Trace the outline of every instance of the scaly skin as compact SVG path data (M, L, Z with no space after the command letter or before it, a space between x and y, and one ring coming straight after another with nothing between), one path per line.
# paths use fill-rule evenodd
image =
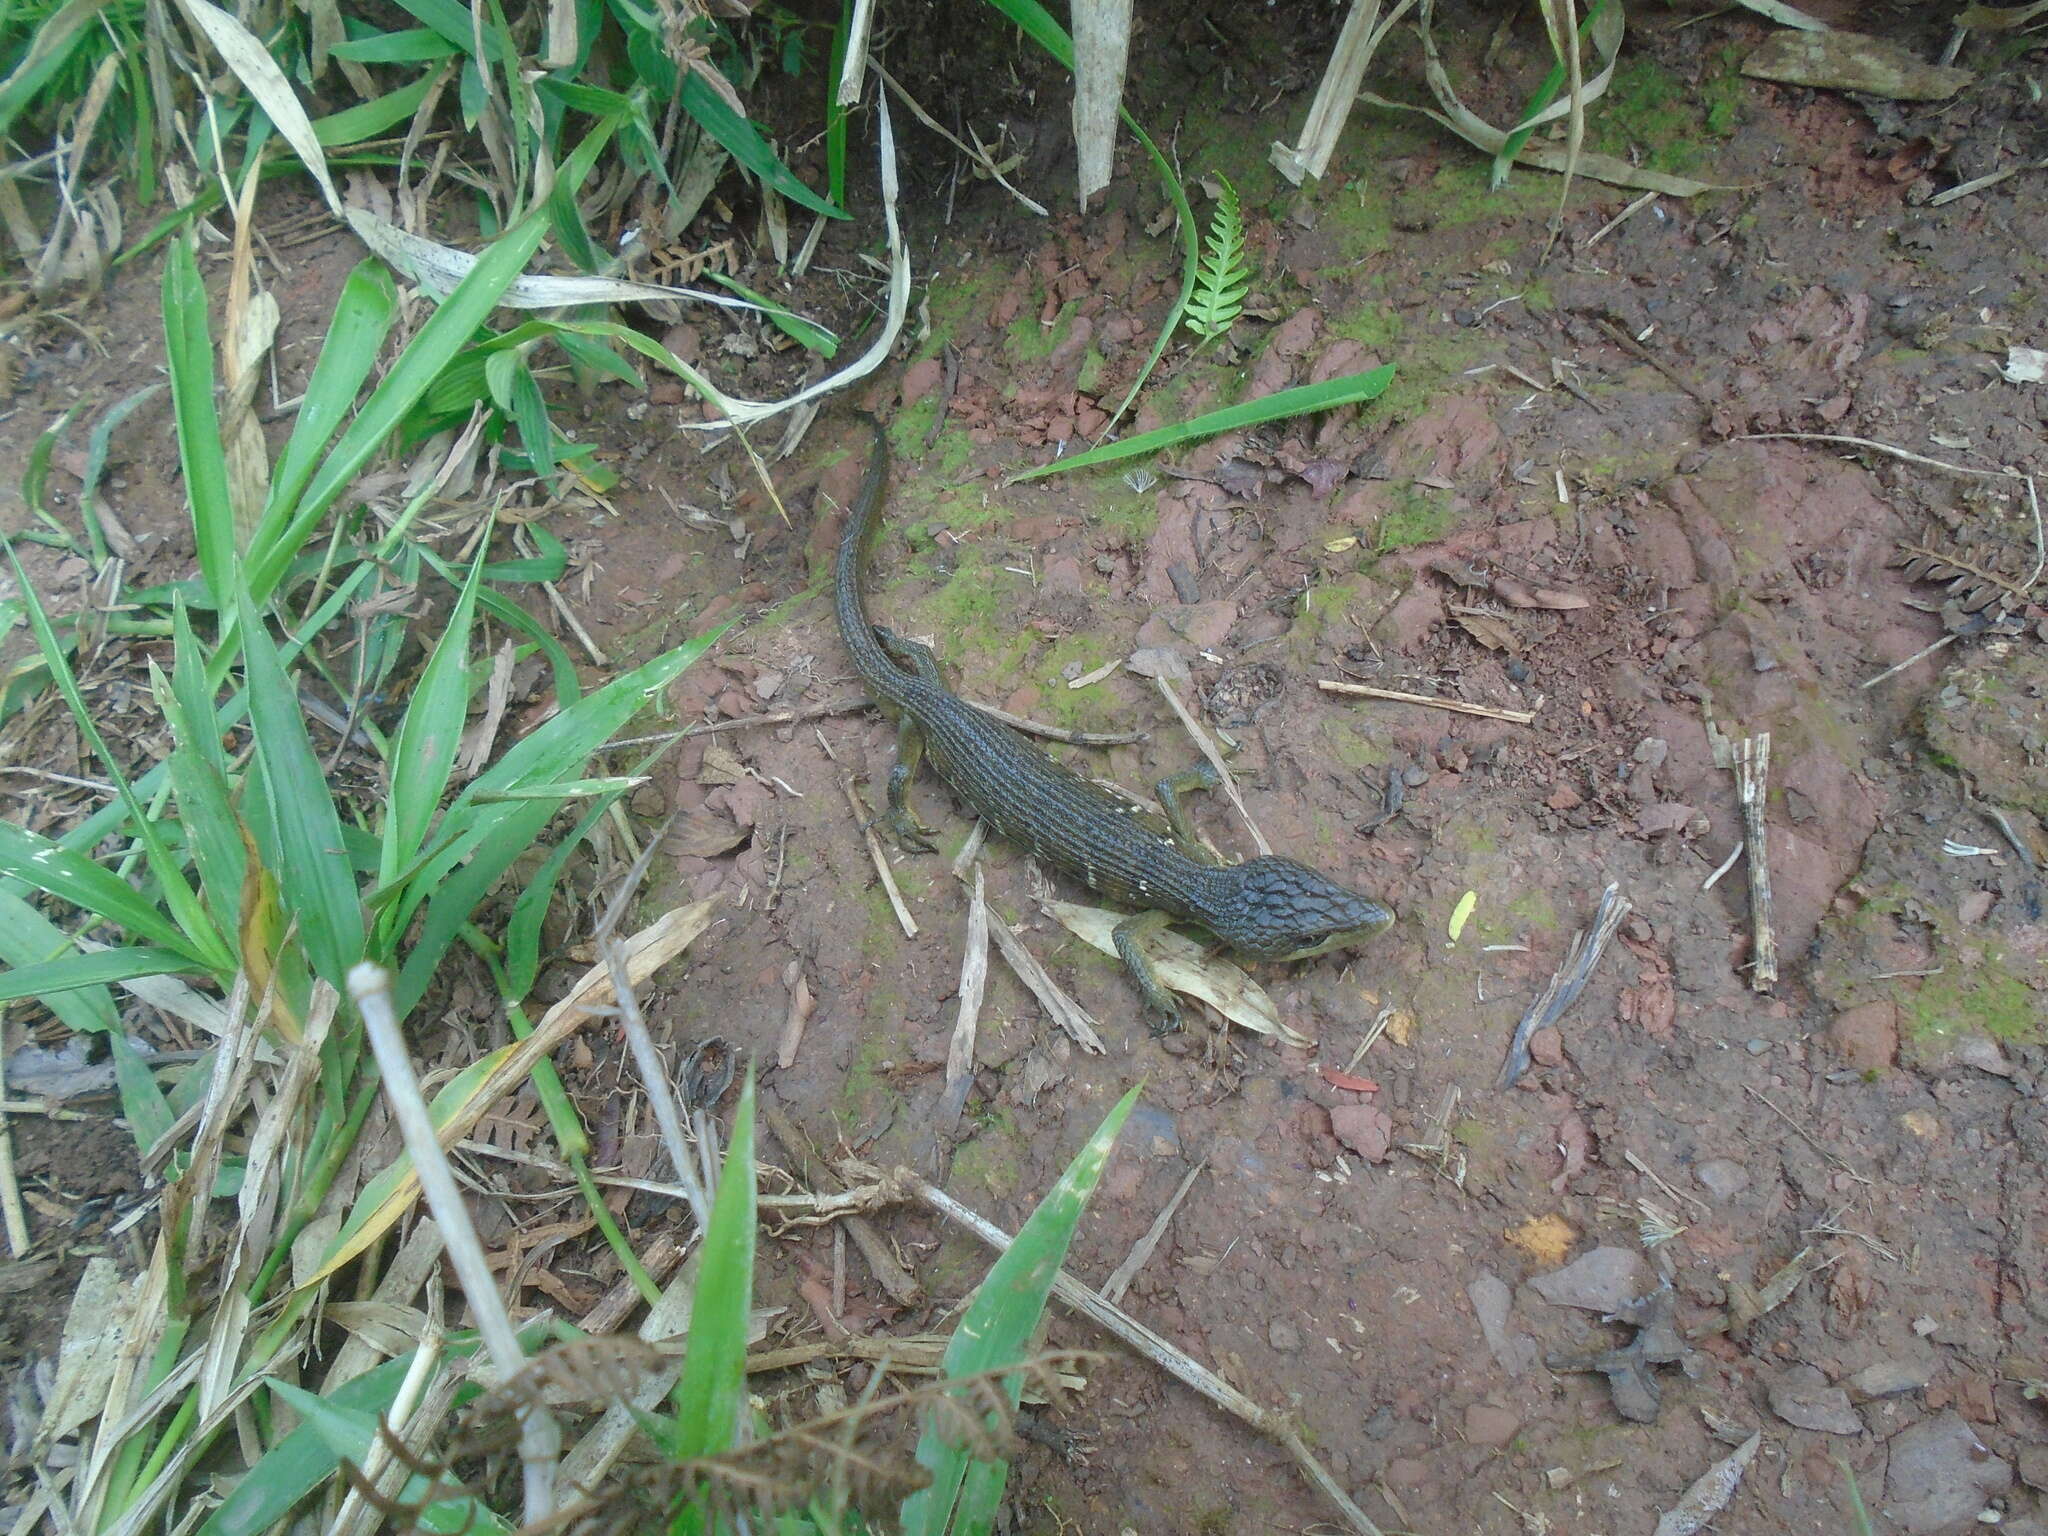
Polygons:
M863 548L879 517L888 470L888 446L881 424L864 416L874 434L874 449L840 543L835 572L835 608L844 644L870 694L898 723L898 754L880 823L908 851L935 852L906 795L920 762L926 759L993 830L1116 904L1141 909L1115 929L1116 948L1164 1033L1180 1027L1180 1013L1137 944L1143 932L1175 920L1201 926L1239 954L1260 959L1297 960L1361 942L1393 922L1392 911L1287 858L1266 855L1237 865L1219 865L1192 834L1178 792L1214 783L1206 767L1157 786L1166 820L1104 791L1060 764L1028 739L962 700L946 686L931 650L870 624L862 596Z

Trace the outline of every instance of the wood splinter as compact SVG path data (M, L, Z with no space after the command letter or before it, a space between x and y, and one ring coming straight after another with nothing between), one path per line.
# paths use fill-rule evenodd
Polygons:
M1772 900L1766 838L1766 797L1771 735L1766 731L1733 744L1733 764L1744 825L1753 950L1750 983L1755 992L1771 992L1778 978L1778 961L1772 922Z

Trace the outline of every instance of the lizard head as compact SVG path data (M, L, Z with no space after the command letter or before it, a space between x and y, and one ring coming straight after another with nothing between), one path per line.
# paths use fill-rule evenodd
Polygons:
M1204 922L1234 951L1259 959L1296 960L1361 943L1392 923L1395 915L1386 905L1354 893L1308 867L1284 857L1264 856L1213 871L1221 899L1214 904L1218 919Z

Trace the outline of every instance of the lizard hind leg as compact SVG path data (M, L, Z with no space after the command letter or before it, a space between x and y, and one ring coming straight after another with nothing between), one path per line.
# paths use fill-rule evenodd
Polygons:
M919 819L909 801L908 792L921 764L924 752L923 732L906 714L898 722L897 757L887 780L887 809L877 819L900 848L910 852L931 853L938 851L931 839L938 834Z
M1151 1034L1161 1036L1180 1031L1184 1026L1180 1009L1160 982L1149 958L1139 946L1142 938L1165 929L1172 920L1166 912L1152 911L1135 915L1118 923L1112 931L1112 940L1119 956L1154 1017Z

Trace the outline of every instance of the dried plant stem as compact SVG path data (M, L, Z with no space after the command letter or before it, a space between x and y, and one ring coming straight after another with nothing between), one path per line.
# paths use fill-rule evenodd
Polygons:
M1134 1319L1062 1270L1054 1278L1052 1290L1064 1303L1100 1325L1209 1400L1284 1446L1313 1483L1333 1502L1357 1536L1385 1536L1381 1529L1365 1514L1321 1464L1286 1418L1256 1403L1179 1348ZM971 1232L1000 1253L1010 1247L1012 1237L907 1168L899 1168L894 1176L939 1214Z
M1119 1304L1130 1285L1163 1238L1171 1220L1199 1177L1208 1168L1209 1158L1204 1156L1186 1175L1146 1232L1135 1242L1123 1261L1101 1288L1102 1297L1112 1305Z
M1526 725L1533 722L1536 714L1532 711L1506 709L1334 680L1318 679L1317 685L1322 691L1405 703Z
M415 1174L500 1380L508 1379L524 1365L525 1356L424 1100L392 1002L389 973L381 966L365 963L355 966L348 975L349 993L363 1022L382 1076L383 1091L414 1163ZM522 1415L520 1440L525 1520L528 1525L544 1520L555 1511L555 1474L561 1450L560 1426L546 1408L536 1405Z
M845 1215L843 1224L883 1289L900 1305L912 1305L924 1299L921 1285L899 1261L884 1235L863 1215ZM762 1121L791 1157L803 1159L807 1173L812 1170L844 1192L851 1186L836 1171L814 1156L810 1141L771 1099L764 1095L756 1102Z
M1766 826L1766 798L1771 736L1767 731L1737 743L1734 749L1734 768L1744 823L1753 946L1750 984L1757 993L1771 991L1778 978L1777 953L1772 925L1772 907Z
M1260 856L1272 855L1271 846L1249 814L1235 781L1214 741L1182 703L1169 682L1163 677L1154 676L1153 682L1218 776L1218 783L1243 820Z

